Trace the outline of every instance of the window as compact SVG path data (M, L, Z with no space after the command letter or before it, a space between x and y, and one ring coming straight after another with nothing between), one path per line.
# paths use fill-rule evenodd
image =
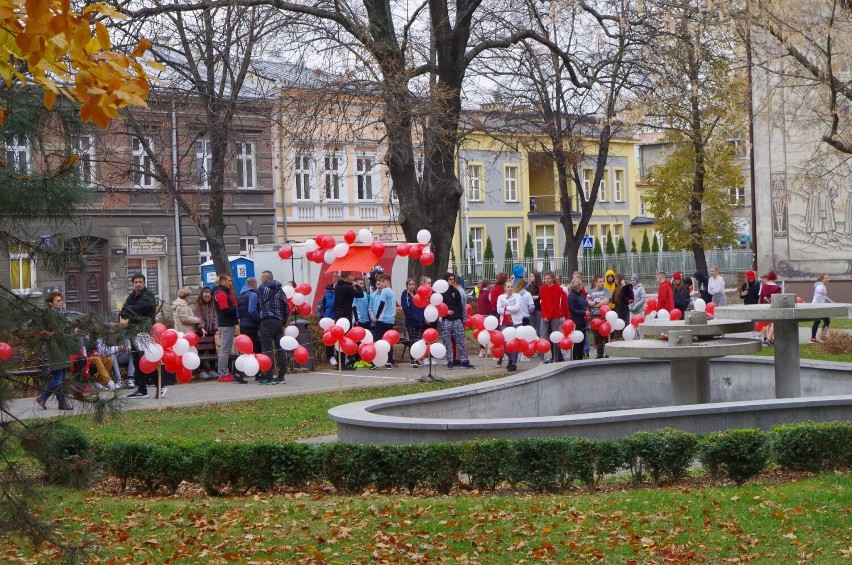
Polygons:
M506 202L518 202L517 187L518 167L514 166L506 166L504 170L504 196Z
M483 236L484 228L480 227L470 228L470 239L472 246L474 260L477 264L481 264L483 260L483 253L484 249L483 244Z
M536 247L536 256L541 259L546 253L549 258L553 258L555 255L555 226L551 225L538 225L535 227Z
M506 227L506 239L512 254L513 258L518 259L520 258L519 247L519 239L520 227Z
M620 224L615 224L613 227L614 244L617 250L618 245L620 241L623 237L623 226Z
M255 187L255 176L254 147L254 143L246 143L237 143L237 172L237 184L238 188L249 189Z
M613 195L613 200L616 202L623 202L624 170L614 170Z
M197 140L195 144L196 158L196 185L201 188L209 188L209 178L212 168L212 158L211 145L209 140Z
M127 261L127 278L128 290L132 289L132 282L131 277L136 273L142 273L145 277L146 287L150 290L157 296L161 294L159 286L160 282L159 259L153 259L129 258Z
M10 246L10 270L11 290L16 293L29 292L35 288L36 278L36 271L35 264L29 253L29 250L20 245Z
M86 186L90 187L94 185L96 180L95 169L95 158L94 141L91 136L79 136L75 141L75 150L79 157L79 166L81 182Z
M203 264L211 260L212 260L212 253L210 252L209 245L207 241L202 238L199 242L199 260L201 264Z
M19 173L28 173L30 170L30 157L28 140L24 137L20 136L11 136L6 139L5 148L5 154L6 166Z
M736 157L741 158L745 158L747 153L747 146L745 141L741 139L731 139L726 142L728 143L732 153Z
M733 201L736 206L743 206L745 203L745 189L744 185L739 187L731 188L729 190L731 197Z
M645 216L647 215L647 211L646 204L643 197L639 196L639 215L641 216Z
M468 165L467 169L468 175L468 200L470 201L477 202L482 201L482 166L477 164L478 165Z
M583 169L582 174L582 189L584 198L587 202L590 196L592 183L593 179L593 171L590 169Z
M601 249L605 251L607 243L608 235L610 233L610 229L608 225L600 225L600 239Z
M256 237L240 237L240 255L245 257L251 255L254 246L256 245L257 241Z
M133 158L132 171L133 183L138 188L150 188L154 186L154 181L151 160L146 150L146 146L153 150L153 145L150 138L145 138L144 143L141 138L133 136L132 139L132 160Z
M294 190L296 200L311 200L311 190L312 180L311 167L312 161L310 153L302 151L297 151L294 157Z
M608 173L609 172L605 171L601 178L600 185L599 183L598 200L600 202L607 202L609 199L607 179Z
M339 201L341 198L341 163L342 157L336 153L327 153L324 158L324 198L327 200Z
M366 156L357 156L356 162L357 196L358 200L373 200L373 174L374 158Z

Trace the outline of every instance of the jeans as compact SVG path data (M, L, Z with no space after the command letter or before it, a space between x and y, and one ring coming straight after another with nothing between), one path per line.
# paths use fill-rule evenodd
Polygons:
M555 331L562 331L562 325L565 319L560 317L560 318L553 319L546 321L542 319L541 326L541 336L549 341L550 341L550 334ZM557 343L551 342L551 360L554 362L560 362L564 360L560 349Z
M278 378L283 378L286 372L286 357L283 348L281 348L279 343L284 334L284 329L282 320L275 318L267 318L260 321L259 336L262 350L264 354L277 361L278 369ZM274 363L271 369L263 373L263 377L266 381L272 378L272 372L275 367Z
M68 403L66 397L60 393L66 373L66 369L62 368L51 372L49 380L45 389L39 396L39 399L46 401L55 393L59 406L64 406Z
M221 339L221 347L218 355L217 364L217 370L219 375L224 375L229 374L229 361L234 342L234 326L226 327L219 326L219 331Z

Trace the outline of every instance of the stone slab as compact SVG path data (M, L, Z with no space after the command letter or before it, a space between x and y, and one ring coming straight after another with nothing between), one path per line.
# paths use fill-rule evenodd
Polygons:
M644 359L704 359L729 355L742 355L759 352L763 346L759 340L744 338L721 338L711 340L694 342L690 345L680 346L672 346L668 341L644 339L609 343L605 345L605 352L612 357L634 357Z
M771 322L789 320L802 321L838 317L848 317L850 304L840 303L819 304L809 303L796 304L794 308L774 308L770 305L739 305L719 307L715 308L715 315L719 318Z
M686 320L669 321L663 322L655 320L651 322L647 322L640 324L638 330L642 336L657 337L670 331L675 330L691 330L694 336L704 337L711 336L719 336L725 334L749 332L754 329L754 323L751 321L743 321L719 318L708 320L706 324L687 324Z

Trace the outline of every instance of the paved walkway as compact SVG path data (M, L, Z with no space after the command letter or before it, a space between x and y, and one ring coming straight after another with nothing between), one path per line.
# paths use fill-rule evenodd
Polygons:
M399 367L391 370L381 369L374 370L362 369L341 372L325 370L287 375L286 385L258 385L251 378L249 384L243 385L235 383L199 382L169 386L164 399L154 399L154 387L149 387L149 399L127 399L124 405L130 410L177 408L266 398L336 392L341 389L350 389L385 386L416 382L418 378L428 373L428 367L415 369L403 362ZM473 370L458 368L449 371L444 362L433 365L432 372L434 376L455 380L477 376L489 375L493 376L506 374L504 367L497 367L494 360L474 357L471 362L477 367ZM48 400L48 410L42 410L35 402L35 397L10 400L10 413L15 417L21 419L56 416L62 414L74 414L79 411L58 411L55 399ZM800 343L808 343L810 338L810 328L799 327ZM539 362L533 361L517 365L521 371L538 366ZM118 394L124 396L134 391L125 389ZM750 337L750 333L730 335L740 337Z

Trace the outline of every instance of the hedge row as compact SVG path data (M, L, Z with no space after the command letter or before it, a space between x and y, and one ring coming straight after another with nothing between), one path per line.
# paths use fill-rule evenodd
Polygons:
M713 479L728 479L740 485L761 472L770 462L796 471L815 471L852 466L852 422L833 423L801 423L778 426L768 433L755 429L739 429L700 436L672 429L636 433L619 440L598 441L574 437L550 439L486 440L460 443L397 445L310 444L261 442L243 443L155 443L122 440L95 446L80 430L65 426L47 442L31 442L26 446L44 464L51 481L73 485L82 484L81 474L98 468L121 481L122 490L132 479L153 494L163 487L173 493L183 481L200 483L211 494L217 494L225 487L231 492L267 491L279 484L298 488L310 483L329 483L340 493L359 493L369 488L387 491L427 487L446 494L462 483L485 491L503 485L543 492L560 492L579 482L592 488L607 476L627 469L634 482L676 480L685 476L696 457Z

